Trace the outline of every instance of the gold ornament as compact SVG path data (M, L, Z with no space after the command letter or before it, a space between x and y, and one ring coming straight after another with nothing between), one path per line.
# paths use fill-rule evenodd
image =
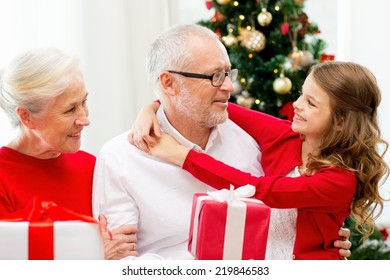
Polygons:
M281 94L285 94L289 93L292 87L292 85L291 80L287 77L285 77L283 73L281 73L280 77L276 79L275 80L273 83L273 88L276 93Z
M297 70L298 66L300 65L300 61L303 53L297 47L293 47L293 49L289 54L288 56L291 62L293 70Z
M305 0L294 0L295 4L298 6L302 6L304 4Z
M237 104L238 104L242 106L250 109L253 105L255 101L255 98L251 97L247 91L243 91L241 95L238 96L236 100Z
M216 0L217 3L221 5L225 5L229 4L231 0Z
M263 26L268 26L271 22L273 18L271 13L267 11L267 9L266 8L262 8L262 12L259 13L257 17L257 19L260 25Z
M232 34L228 34L228 35L222 37L222 40L225 46L230 47L237 44L238 40L237 37Z
M266 39L265 35L261 32L257 30L253 29L251 30L243 29L240 34L239 38L237 38L241 41L241 45L247 48L252 51L258 52L264 49L266 45Z
M304 50L306 51L302 51L302 53L300 61L300 65L301 67L305 67L310 65L314 63L314 59L313 55L310 51Z

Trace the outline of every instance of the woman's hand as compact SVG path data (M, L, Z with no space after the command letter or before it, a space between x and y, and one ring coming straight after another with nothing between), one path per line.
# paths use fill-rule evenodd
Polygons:
M129 133L128 138L129 142L134 145L138 148L145 152L150 154L149 145L155 145L155 137L161 137L161 130L156 116L156 112L161 104L154 102L148 105L141 109L141 110L138 114L136 119Z
M154 139L154 144L148 144L148 148L150 152L153 156L157 157L162 160L167 161L182 167L185 160L190 149L183 146L177 142L178 141L168 134L164 133L161 133L161 136L158 138L154 136L150 136Z
M134 225L126 225L118 228L111 231L107 229L107 221L104 215L99 215L99 221L101 234L103 239L105 259L110 260L118 260L124 258L128 256L137 256L138 254L136 242L137 242L137 235L136 237L137 227Z

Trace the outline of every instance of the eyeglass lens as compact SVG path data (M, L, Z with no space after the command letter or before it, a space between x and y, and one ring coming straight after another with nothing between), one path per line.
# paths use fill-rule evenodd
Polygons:
M235 69L234 69L227 72L223 72L215 73L213 76L212 80L212 84L215 86L220 86L222 85L224 81L226 76L229 76L230 79L233 83L237 78L238 71Z

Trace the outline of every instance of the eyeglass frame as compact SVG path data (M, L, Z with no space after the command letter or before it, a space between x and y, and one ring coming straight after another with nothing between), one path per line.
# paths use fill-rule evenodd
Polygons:
M232 69L227 72L223 72L224 71L213 73L212 75L208 75L195 73L180 71L170 70L166 70L170 73L178 74L183 76L186 77L202 79L208 79L211 81L211 85L215 87L221 87L224 82L227 75L232 82L236 81L236 80L238 76L238 69ZM224 74L224 77L220 85L214 85L213 80L215 75L217 74L221 74L222 73ZM231 76L233 72L236 76L233 81Z

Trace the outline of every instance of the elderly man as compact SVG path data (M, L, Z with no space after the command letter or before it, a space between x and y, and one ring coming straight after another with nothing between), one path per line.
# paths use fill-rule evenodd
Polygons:
M162 129L174 137L183 145L208 154L230 165L255 175L263 174L259 158L261 154L258 144L244 131L228 119L227 111L228 101L233 88L233 83L237 77L237 70L231 69L231 65L226 49L213 32L206 28L196 25L181 25L172 28L159 36L152 45L147 58L149 77L157 92L162 105L157 112L157 118ZM167 259L193 259L187 249L188 235L193 195L198 192L214 190L178 167L157 159L131 145L128 140L128 131L111 140L103 146L98 156L95 171L94 182L93 205L94 213L103 213L107 218L109 227L113 228L127 224L138 224L138 251L140 255L148 254ZM291 259L294 238L286 238L286 232L294 236L293 223L289 223L289 219L293 218L296 209L273 209L267 248L267 259ZM348 249L348 241L343 244L343 248ZM291 224L281 229L280 224Z

